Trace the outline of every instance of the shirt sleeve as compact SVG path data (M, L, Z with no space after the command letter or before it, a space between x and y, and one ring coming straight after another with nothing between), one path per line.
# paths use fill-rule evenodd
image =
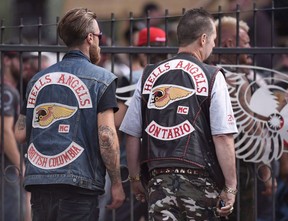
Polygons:
M116 112L118 111L118 107L116 97L116 80L114 80L107 88L106 90L100 99L98 106L98 113L103 112L106 110L111 109L113 109L115 113Z
M127 111L122 122L119 130L123 132L132 136L140 138L142 135L142 118L141 99L141 77L138 81L136 89L130 102L129 101L129 106Z
M227 87L225 79L222 73L219 72L216 77L212 91L211 95L210 118L210 123L211 127L212 135L234 133L238 132L232 108L230 98ZM138 82L137 87L132 98L127 111L119 130L132 136L138 137L142 137L142 123L141 100L141 78Z
M222 73L218 72L215 78L215 81L212 90L211 94L210 117L210 123L212 135L214 135L236 133L238 132L235 119L234 116L230 98L225 79Z
M4 85L3 98L3 110L4 116L14 116L18 115L19 111L19 94L16 93L16 91L8 87L5 87ZM1 100L0 103L1 105Z

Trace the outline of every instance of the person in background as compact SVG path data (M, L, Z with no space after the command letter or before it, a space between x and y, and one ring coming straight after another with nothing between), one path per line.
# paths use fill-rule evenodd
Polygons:
M40 53L36 52L27 53L25 52L22 57L23 57L23 70L22 74L23 78L21 79L23 80L22 87L22 91L20 87L21 87L20 82L19 82L17 87L20 93L22 93L24 97L25 96L28 83L35 74L39 71L47 68L53 64L57 62L56 59L56 54L45 52Z
M3 52L2 59L2 67L1 74L2 72L4 81L1 83L0 87L3 92L0 102L1 110L1 115L3 115L0 120L2 128L2 124L5 127L0 129L3 134L3 140L1 140L1 147L0 158L1 165L4 165L4 171L1 171L0 187L4 192L1 191L1 199L4 199L4 204L0 203L1 219L4 218L4 220L18 221L20 218L20 181L22 174L21 169L24 169L20 162L20 153L14 133L14 126L19 114L20 97L16 87L20 79L20 60L19 53L12 51ZM5 157L2 157L3 153ZM3 158L4 162L1 162ZM3 118L3 122L1 122Z
M149 16L150 20L149 18L150 27L154 26L155 27L159 27L163 26L164 20L163 18L164 14L162 11L161 7L157 3L151 2L147 2L142 6L140 18L142 20L140 20L135 23L136 27L140 30L146 27L147 27L147 16Z
M238 151L239 163L239 196L236 208L240 208L240 210L236 209L230 217L230 220L237 220L237 211L240 215L240 219L248 221L250 220L254 220L255 215L255 206L254 192L255 181L258 185L258 204L258 219L259 221L267 217L267 220L272 219L272 187L274 182L274 188L276 188L276 183L272 179L270 170L267 168L272 166L261 163L257 163L259 169L256 176L263 180L254 180L255 174L255 163L247 161L240 156L247 152ZM251 137L258 136L261 134L259 125L255 126L255 119L248 120L250 117L256 115L246 103L250 103L253 92L250 87L250 83L254 80L260 85L257 86L265 86L260 74L248 68L234 67L225 67L225 76L228 84L231 99L236 98L237 102L233 102L234 113L237 120L237 127L239 128L239 132L235 137L235 143L242 141L246 133L247 140L236 150L238 150L245 144L251 142L252 147ZM225 16L215 22L217 33L216 46L219 42L219 47L230 48L250 48L249 27L247 23L242 20L239 21L239 29L237 33L237 22L236 18L229 16ZM221 54L214 62L215 64L230 65L234 65L238 64L243 65L252 65L253 63L252 57L248 54L233 54ZM239 34L239 41L237 45L237 34ZM245 126L244 128L241 122L245 121ZM236 85L241 81L243 85Z
M99 43L102 34L99 28L96 13L84 8L76 8L68 11L60 21L57 30L60 37L69 49L63 60L36 74L30 81L27 88L27 95L15 129L16 139L22 143L27 142L25 159L26 167L24 183L25 189L31 192L32 215L33 221L44 220L50 221L59 220L98 220L99 213L98 204L98 196L104 193L105 175L107 169L111 182L112 201L106 208L114 209L121 206L125 197L121 181L119 161L119 144L114 122L114 112L118 110L115 95L117 77L110 72L96 65L100 58L100 50Z
M247 23L250 28L249 36L252 43L255 47L271 47L276 46L275 44L278 38L278 34L276 29L272 30L272 17L269 12L268 8L272 7L272 1L270 0L255 1L245 0L227 0L227 10L231 12L234 11L236 17L237 5L239 5L240 14L240 18ZM254 58L255 64L258 66L268 68L272 68L273 64L272 56L268 53L264 53L260 54L256 54ZM253 14L253 4L257 2L256 7L257 9L255 14ZM271 41L274 39L275 43ZM281 1L275 1L275 3ZM265 35L261 34L265 32Z
M139 82L121 126L120 130L127 134L126 143L127 159L129 171L129 176L136 199L142 202L148 200L149 220L220 220L219 216L225 217L232 213L237 191L237 183L235 163L235 155L233 134L238 132L236 126L225 80L219 68L207 65L203 63L210 55L215 44L216 32L213 17L203 9L193 9L187 11L180 20L177 29L179 48L177 55L154 65L147 65Z
M159 62L167 58L167 55L164 53L162 53L158 52L160 53L143 54L143 53L132 55L132 62L131 67L132 69L131 78L129 73L129 75L125 74L121 80L120 79L119 87L122 87L131 84L136 84L140 78L142 74L144 67L149 63L154 64ZM149 40L148 37L148 29L144 28L137 32L137 34L134 34L135 38L134 43L135 41L135 46L142 47L146 46L157 47L165 46L166 38L166 34L164 30L160 28L154 27L150 27L149 30Z
M145 46L158 47L165 46L166 38L166 34L164 30L160 28L154 27L149 27L149 33L147 28L145 28L139 31L138 39L137 42L137 46L141 46L141 47ZM159 53L149 54L139 54L140 60L141 63L144 68L148 63L153 64L157 63L167 58L167 54L163 53L162 54L159 50ZM148 33L150 37L148 40Z

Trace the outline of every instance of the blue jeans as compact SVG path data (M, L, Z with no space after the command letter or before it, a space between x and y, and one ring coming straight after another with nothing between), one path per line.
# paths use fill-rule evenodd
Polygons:
M37 221L93 221L97 221L99 216L98 201L98 195L91 195L76 193L72 191L63 191L63 189L57 190L57 186L55 184L55 189L45 189L45 185L42 189L31 190L32 221Z

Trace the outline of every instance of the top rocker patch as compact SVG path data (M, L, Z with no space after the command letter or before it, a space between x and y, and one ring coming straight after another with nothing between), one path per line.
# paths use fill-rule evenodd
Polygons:
M207 90L209 89L208 85L208 81L206 76L202 69L196 64L188 60L180 59L174 59L176 60L171 60L164 63L156 67L151 73L146 80L143 86L143 94L149 94L154 89L153 87L158 78L160 77L167 72L173 70L181 70L187 73L190 78L194 82L196 95L204 96L208 96L209 91Z
M69 88L74 94L78 102L80 110L81 109L88 108L92 108L92 102L91 97L89 91L87 87L81 79L76 76L69 73L61 72L52 72L54 73L49 73L44 75L37 80L33 86L29 94L27 101L27 108L34 108L35 106L37 97L40 91L45 87L49 85L53 85L53 84L65 86Z

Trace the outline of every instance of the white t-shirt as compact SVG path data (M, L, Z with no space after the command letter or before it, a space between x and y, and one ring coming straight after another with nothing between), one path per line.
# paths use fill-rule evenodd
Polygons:
M210 116L210 124L212 135L236 133L238 132L229 95L226 82L224 77L222 73L218 72L216 76L211 95ZM140 138L142 135L142 121L141 98L141 77L137 83L137 87L132 98L122 123L120 127L120 130L127 134Z

